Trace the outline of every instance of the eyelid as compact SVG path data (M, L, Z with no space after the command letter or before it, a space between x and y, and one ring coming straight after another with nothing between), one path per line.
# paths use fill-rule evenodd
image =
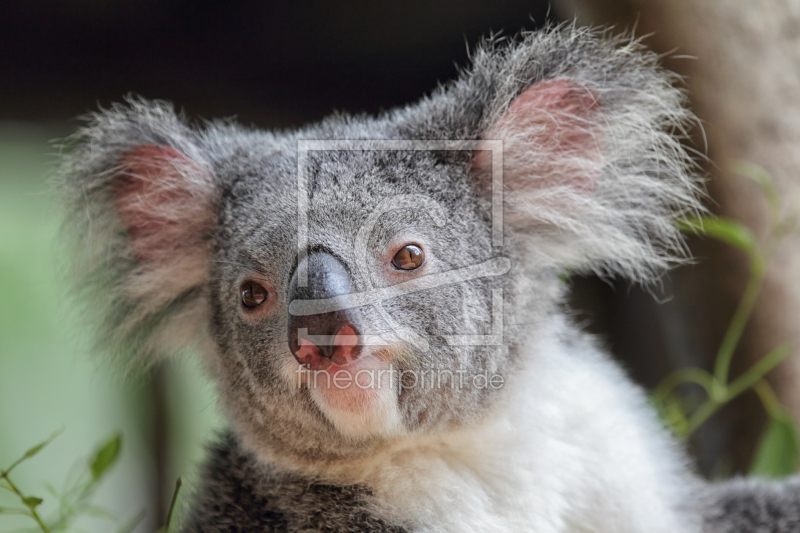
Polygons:
M389 260L401 249L407 245L413 245L417 246L427 253L430 247L428 240L418 232L414 232L406 230L401 230L391 236L386 242L384 250L384 253L389 255Z

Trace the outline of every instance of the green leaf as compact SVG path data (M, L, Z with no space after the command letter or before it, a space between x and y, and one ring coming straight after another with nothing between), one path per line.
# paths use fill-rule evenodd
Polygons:
M767 427L761 437L750 470L750 475L763 477L778 478L790 475L796 472L800 463L800 437L795 423L784 411L771 417Z
M38 506L43 502L43 499L34 496L30 496L22 499L22 501L25 505L31 509L33 509Z
M95 481L99 480L116 461L118 459L121 448L122 438L119 433L115 433L100 446L90 464L90 469L92 477Z
M686 233L694 233L711 237L726 243L742 250L752 256L758 253L758 247L756 239L752 233L747 227L736 221L723 217L691 217L678 221L679 229Z
M32 457L39 453L42 449L52 442L52 441L65 430L62 428L52 434L44 441L38 444L27 450L23 456L23 459L27 459Z

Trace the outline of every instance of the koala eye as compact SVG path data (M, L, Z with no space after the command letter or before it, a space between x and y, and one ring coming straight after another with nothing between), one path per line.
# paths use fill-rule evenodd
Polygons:
M403 270L413 270L418 268L424 263L424 254L421 248L413 244L408 244L399 250L395 255L392 261L392 264L395 268Z
M240 289L242 304L247 308L255 308L262 304L268 298L268 291L262 286L254 282L248 281L243 284Z

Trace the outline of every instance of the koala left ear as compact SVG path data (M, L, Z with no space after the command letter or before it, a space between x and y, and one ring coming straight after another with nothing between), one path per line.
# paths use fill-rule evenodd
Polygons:
M65 230L66 237L71 237L74 277L91 313L100 326L98 340L101 351L115 355L125 369L146 365L181 348L195 344L202 338L207 305L204 296L209 264L218 187L201 148L201 135L187 126L166 104L132 101L129 106L118 106L93 116L91 123L68 141L68 152L62 165L60 177L65 200L71 207Z
M654 278L684 255L683 241L674 220L683 214L702 212L700 183L692 171L693 163L680 141L692 116L683 106L684 95L672 85L673 77L657 65L657 58L635 42L602 38L584 29L523 34L519 40L502 47L492 42L483 43L473 55L473 65L457 80L422 103L427 116L439 117L440 128L450 128L457 135L503 142L504 226L507 235L513 235L516 247L522 246L558 270L565 269L626 277L644 281ZM486 181L492 169L491 153L479 144L469 166L481 191L487 190ZM438 123L426 117L426 124Z

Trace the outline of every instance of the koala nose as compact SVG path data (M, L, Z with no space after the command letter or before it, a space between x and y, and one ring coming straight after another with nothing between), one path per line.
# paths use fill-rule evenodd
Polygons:
M333 364L343 366L357 359L361 353L360 335L362 329L355 309L345 309L331 312L299 316L288 313L288 337L290 350L299 363L312 370L325 370ZM297 270L293 275L290 285L290 302L297 299L306 300L328 299L337 296L352 293L352 288L350 274L341 262L329 253L321 252L314 252L307 257L307 271L308 277L306 286L299 286Z

